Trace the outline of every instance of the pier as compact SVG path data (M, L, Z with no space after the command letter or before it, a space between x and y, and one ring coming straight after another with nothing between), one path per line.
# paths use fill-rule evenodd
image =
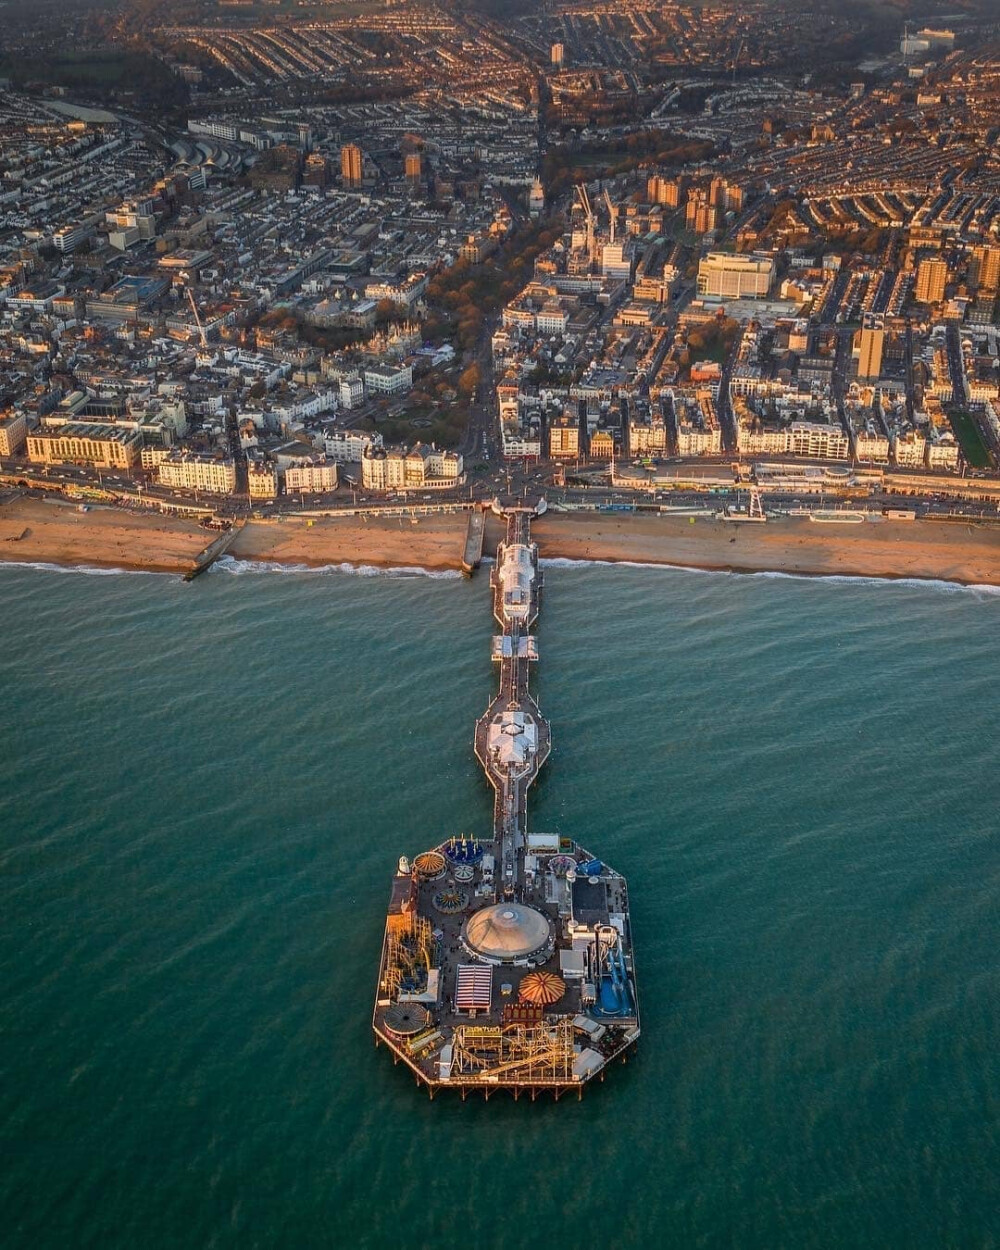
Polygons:
M539 614L543 579L531 533L531 518L545 510L545 500L498 500L493 506L507 526L490 577L493 615L501 631L492 638L491 655L499 670L498 691L474 726L474 749L494 795L492 828L486 835L454 834L414 857L400 856L391 891L372 1023L376 1045L388 1047L396 1064L403 1062L430 1095L447 1088L489 1096L498 1089L527 1094L578 1092L616 1060L624 1061L636 1046L640 1031L626 878L568 836L528 830L528 791L551 753L551 730L529 688L529 673L540 654L533 629Z

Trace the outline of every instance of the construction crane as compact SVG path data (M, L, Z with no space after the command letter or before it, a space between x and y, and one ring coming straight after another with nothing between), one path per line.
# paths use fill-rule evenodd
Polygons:
M592 262L595 258L595 217L585 185L581 183L577 185L576 189L579 199L580 206L583 212L586 224L586 236L588 257Z
M733 62L733 86L735 86L738 66L740 57L744 51L746 40L744 36L739 45Z
M202 348L208 350L208 345L207 337L200 318L192 290L188 286L187 294L193 313L198 331Z
M614 244L616 236L617 210L612 201L609 193L606 188L603 193L604 199L608 210L610 222L610 242Z

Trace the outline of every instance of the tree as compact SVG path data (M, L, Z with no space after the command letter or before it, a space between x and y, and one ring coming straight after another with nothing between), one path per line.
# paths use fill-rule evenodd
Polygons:
M482 378L480 367L477 363L473 362L462 373L458 381L458 390L464 397L471 397L481 382Z

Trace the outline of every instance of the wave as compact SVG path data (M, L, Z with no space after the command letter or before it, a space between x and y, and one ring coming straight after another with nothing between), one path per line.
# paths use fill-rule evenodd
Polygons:
M993 597L1000 596L1000 585L965 583L945 579L896 576L874 576L868 575L791 573L780 571L769 571L763 570L741 575L763 578L802 580L818 580L856 585L884 586L888 585L915 588L930 588L945 592L977 592L982 595Z
M964 583L945 579L821 573L791 572L772 570L748 570L716 569L660 562L552 557L539 559L541 568L585 568L597 566L616 568L621 567L695 574L710 576L768 579L785 579L797 581L818 581L859 585L930 588L946 592L973 592L990 597L1000 597L1000 585Z
M347 562L316 566L299 563L286 563L270 561L239 560L230 556L223 556L207 570L208 574L223 573L234 575L259 574L336 574L366 577L384 577L398 579L422 577L438 580L460 579L462 575L458 570L435 570L414 566L390 566L384 567L365 564L355 565Z
M81 574L91 576L132 576L179 577L181 574L159 570L143 569L112 566L95 566L36 561L8 561L0 560L0 569L32 569L38 571L69 574Z

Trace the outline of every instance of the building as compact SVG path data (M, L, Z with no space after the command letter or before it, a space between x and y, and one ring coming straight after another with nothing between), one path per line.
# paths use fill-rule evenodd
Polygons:
M173 450L159 463L158 476L160 484L173 489L225 494L233 493L236 488L236 468L232 458L220 452L209 453Z
M307 155L304 162L302 180L303 185L324 188L329 184L331 172L330 165L326 159L319 153L313 152Z
M121 231L135 231L137 238L148 241L154 238L156 233L156 219L147 202L142 204L132 201L126 201L120 208L106 213L105 220L108 226Z
M854 457L858 462L866 464L887 464L889 460L890 446L890 440L872 421L868 424L853 431L854 447Z
M52 241L57 250L63 253L71 253L84 242L95 234L97 226L101 220L102 214L94 214L82 221L62 227L53 234Z
M678 455L684 457L721 454L722 448L721 430L711 389L703 387L697 389L693 394L689 392L674 394L673 401Z
M665 179L655 174L647 180L647 199L650 204L657 204L675 208L680 206L682 196L686 189L686 180L677 178L673 179Z
M364 368L364 383L369 394L378 394L393 395L405 393L412 387L412 367L407 364L392 365L380 364Z
M277 469L274 463L260 459L248 460L248 489L250 499L273 499L277 497L278 491L278 480Z
M365 395L364 382L360 375L356 373L352 373L340 379L338 390L339 407L349 410L358 406L363 403Z
M930 469L949 470L954 470L958 468L959 452L958 445L953 435L947 431L941 433L932 425L929 430L930 435L926 445L925 459L926 467Z
M551 458L577 458L581 453L579 420L571 414L563 414L552 421L549 430L549 454Z
M631 258L624 255L624 245L618 242L603 244L601 251L601 271L604 276L627 281L631 280Z
M12 311L23 312L50 313L54 299L65 295L65 287L56 282L40 280L25 288L7 296L6 305Z
M717 208L706 198L702 196L693 196L689 200L686 207L686 228L700 234L704 234L716 230L718 218Z
M605 429L599 429L594 431L589 440L589 454L592 459L611 459L614 452L614 442L612 433Z
M324 438L324 448L328 459L336 463L356 463L362 460L367 449L381 449L384 441L379 433L362 430L340 429L326 434Z
M635 418L630 419L628 427L628 440L629 452L631 456L666 453L667 444L666 422L658 415L646 420Z
M65 463L87 465L97 468L133 470L141 459L142 435L138 430L94 423L68 422L51 428L44 428L27 435L28 456L32 463L47 464Z
M800 421L790 423L790 450L792 454L807 456L824 459L848 459L850 455L850 440L840 427L831 423Z
M459 258L473 264L479 264L499 248L498 240L493 236L486 234L469 234L459 250Z
M297 493L304 494L322 493L334 490L338 484L338 467L336 463L291 466L286 470L284 477L286 493L291 494Z
M395 282L383 280L367 282L364 292L365 299L378 301L387 300L405 309L412 308L422 297L427 286L428 280L426 273L413 272Z
M922 432L914 428L910 428L903 433L895 433L892 443L892 455L897 466L908 468L921 468L925 466L927 439Z
M716 252L710 252L699 264L697 284L698 295L722 299L765 298L770 290L774 276L774 261L769 257L754 255L740 255Z
M945 261L935 258L928 258L921 261L918 267L915 290L915 298L919 303L933 304L941 302L944 298L946 284L948 276L948 267Z
M565 53L564 44L560 42L551 44L550 57L551 66L556 69L562 69L565 61Z
M971 275L974 285L979 289L986 292L995 293L1000 287L1000 245L981 245L973 248L972 253Z
M464 464L461 454L437 449L434 445L418 444L408 451L404 448L385 449L372 447L366 449L361 461L363 489L375 491L447 489L459 485L464 479Z
M529 193L529 212L532 217L539 217L544 210L545 202L544 191L540 179L536 176Z
M341 147L341 175L343 183L346 187L357 188L361 186L363 174L363 161L361 149L355 144L347 144Z
M865 313L863 320L863 324L858 336L859 355L858 372L858 379L876 379L880 377L885 335L884 318L878 314Z
M413 152L405 154L404 161L404 171L406 180L412 185L420 182L422 170L421 156L419 152Z
M23 413L9 413L0 416L0 457L13 456L18 455L26 443L26 419Z

